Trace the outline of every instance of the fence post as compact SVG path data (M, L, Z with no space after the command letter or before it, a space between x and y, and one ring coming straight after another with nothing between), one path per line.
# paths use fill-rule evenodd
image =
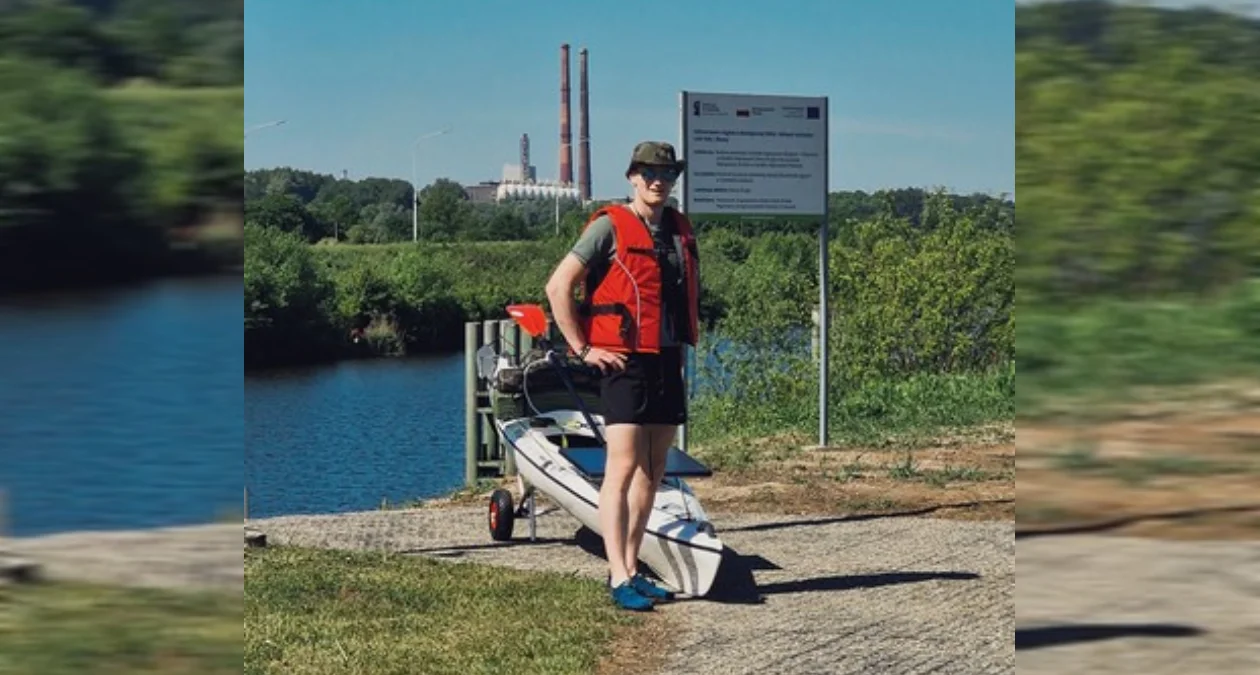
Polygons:
M490 416L486 414L478 414L481 431L481 437L484 448L484 459L499 462L501 467L503 458L498 436ZM483 331L482 344L491 346L497 354L501 349L501 341L500 321L493 319L483 321ZM489 392L487 387L486 398L489 403Z
M512 362L519 363L520 345L520 336L521 332L519 327L512 319L500 320L500 332L501 342L500 353L511 357ZM503 460L503 473L505 477L516 474L515 456L511 447L505 444L502 448ZM496 441L498 439L496 431Z
M479 472L478 468L480 441L480 429L478 407L478 388L476 364L476 353L479 348L481 325L476 322L465 322L465 440L466 468L465 472L466 486L470 487L476 484Z

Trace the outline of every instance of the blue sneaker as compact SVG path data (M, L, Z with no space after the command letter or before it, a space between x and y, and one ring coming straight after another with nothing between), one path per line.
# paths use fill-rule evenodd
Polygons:
M674 600L674 593L658 586L641 574L636 574L630 579L630 583L637 592L641 595L654 600Z
M611 596L615 604L622 609L634 611L648 611L652 609L654 604L651 599L642 595L636 590L629 580L615 587L611 588Z

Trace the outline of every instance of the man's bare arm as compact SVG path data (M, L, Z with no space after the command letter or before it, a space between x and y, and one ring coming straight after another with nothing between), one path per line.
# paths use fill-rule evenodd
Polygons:
M588 337L584 334L578 321L577 304L573 296L574 288L585 273L587 267L577 255L569 253L560 263L551 276L546 286L546 293L555 323L571 348L580 353L582 349L588 345ZM587 363L598 367L606 373L609 368L624 369L625 359L624 355L597 348L590 348L583 360Z
M554 320L569 345L575 350L581 350L586 344L587 340L577 320L577 304L573 296L573 291L587 267L578 256L571 253L564 257L551 276L546 286L546 293Z

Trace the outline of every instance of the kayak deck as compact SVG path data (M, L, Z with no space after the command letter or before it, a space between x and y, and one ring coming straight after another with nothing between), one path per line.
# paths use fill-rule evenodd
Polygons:
M602 447L570 447L559 449L561 456L574 465L579 471L593 478L603 478L606 460L606 449ZM665 477L707 477L712 475L712 470L676 447L671 447L667 454L665 472Z

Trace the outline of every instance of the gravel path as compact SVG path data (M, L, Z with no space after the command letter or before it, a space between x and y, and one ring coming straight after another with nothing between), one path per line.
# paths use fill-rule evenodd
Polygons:
M1011 524L904 518L812 518L717 513L719 532L733 552L710 597L662 606L678 631L661 671L706 674L769 673L1013 673L1032 675L1106 673L1249 675L1260 671L1260 542L1180 542L1096 536L1051 536L1014 541ZM517 540L503 545L489 541L482 506L255 520L250 524L268 534L269 543L389 551L604 577L599 541L562 510L539 518L539 542L528 543L526 523L517 522ZM4 541L2 548L43 565L45 576L158 587L241 590L240 525L216 525L131 532L73 533Z
M1204 673L1213 675L1260 674L1260 542L1177 542L1117 537L1055 536L1018 541L1016 606L1018 611L1018 672L1022 675L1140 673L1144 675Z
M710 597L663 606L680 629L662 671L731 675L738 673L1014 673L1014 542L1011 524L900 518L853 519L714 514L720 536L735 551ZM256 520L250 525L267 533L269 544L381 549L519 567L578 573L602 579L605 573L599 542L564 511L539 518L538 543L527 542L528 524L517 521L517 541L497 545L489 539L484 520L485 510L480 506Z
M227 524L168 528L137 531L77 532L0 541L0 548L38 564L41 576L48 579L68 579L122 585L179 589L209 589L243 592L242 530L240 525Z

